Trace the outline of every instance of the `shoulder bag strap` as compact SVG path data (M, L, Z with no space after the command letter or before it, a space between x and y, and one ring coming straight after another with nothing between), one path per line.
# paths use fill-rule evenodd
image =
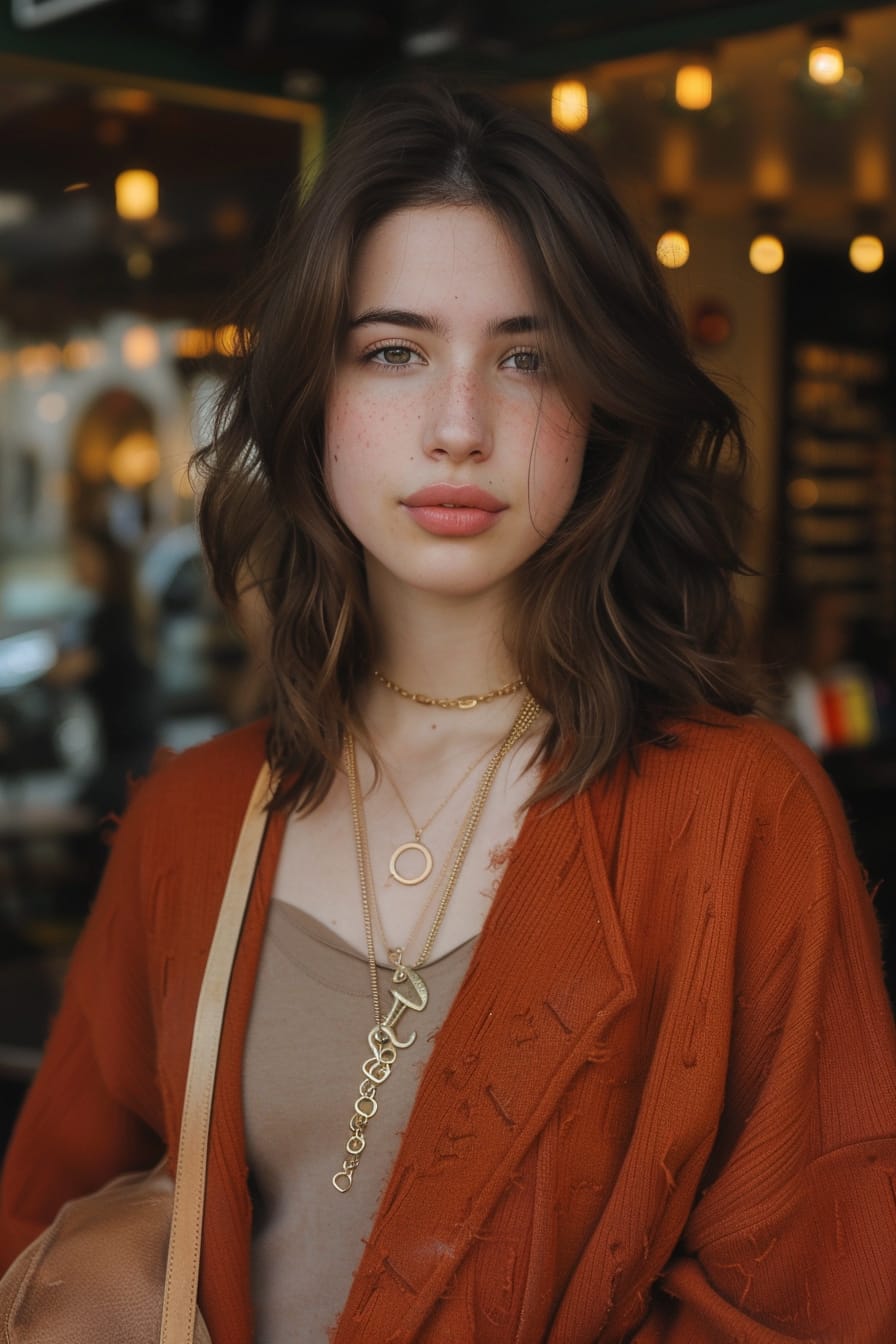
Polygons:
M194 1339L210 1120L220 1038L231 972L267 819L265 805L271 795L271 772L266 762L256 779L235 850L200 991L194 1027L181 1126L165 1284L160 1344L186 1344Z

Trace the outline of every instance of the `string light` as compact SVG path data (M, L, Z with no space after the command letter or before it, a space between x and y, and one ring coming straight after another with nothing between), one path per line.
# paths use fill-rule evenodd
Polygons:
M713 87L712 71L706 65L692 63L680 67L676 73L675 88L675 99L679 106L688 110L704 110L712 103Z
M827 41L821 41L814 44L810 50L808 60L808 72L811 79L818 84L828 86L840 83L844 74L844 60L841 50Z
M754 270L761 274L772 274L778 271L784 263L784 249L780 239L776 235L769 233L760 233L751 241L749 252L749 261Z
M860 272L869 274L879 270L883 263L885 254L883 243L878 236L866 233L857 235L852 239L849 249L849 258L853 267Z
M553 125L559 130L570 133L580 130L588 122L588 94L585 85L578 80L560 81L553 86L551 98L551 114Z
M159 182L155 174L145 169L132 169L120 173L115 180L115 199L117 212L122 219L141 220L152 218L158 212L159 196Z
M668 269L677 269L683 267L688 261L690 254L690 244L687 235L679 229L666 229L656 243L656 255L661 264Z

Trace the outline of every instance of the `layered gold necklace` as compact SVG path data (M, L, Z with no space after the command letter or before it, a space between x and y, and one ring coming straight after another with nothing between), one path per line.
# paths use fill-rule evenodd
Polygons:
M381 767L413 827L414 840L399 844L392 852L389 863L389 874L403 886L413 886L418 885L428 878L432 871L434 862L431 850L423 841L423 834L456 794L472 772L490 752L495 750L494 744L490 744L470 765L451 791L424 823L418 825L413 816L393 776L380 756ZM398 861L404 854L416 852L423 856L423 867L419 874L412 876L403 875L398 869Z
M377 1089L389 1078L400 1050L413 1046L417 1033L412 1030L405 1040L397 1035L398 1023L406 1011L422 1012L430 995L420 971L429 957L493 783L502 761L535 721L541 710L534 698L528 695L510 730L488 762L451 851L447 879L419 956L408 965L407 947L399 946L387 950L393 968L390 991L392 1002L387 1012L383 1014L378 979L373 924L375 915L381 930L372 878L364 810L358 780L354 738L347 732L343 756L349 787L373 1011L374 1024L367 1038L371 1055L362 1063L362 1079L354 1106L342 1168L331 1178L336 1191L348 1193L366 1145L366 1128L378 1109Z

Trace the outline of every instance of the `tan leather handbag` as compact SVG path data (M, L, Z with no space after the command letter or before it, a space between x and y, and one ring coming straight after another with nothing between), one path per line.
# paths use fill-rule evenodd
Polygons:
M197 1296L210 1117L219 1043L232 967L266 823L265 805L271 792L271 773L265 764L257 778L235 850L198 1001L184 1103L176 1177L173 1183L162 1161L153 1171L121 1175L95 1193L66 1203L50 1227L20 1254L0 1281L0 1339L5 1344L191 1344L212 1344L197 1304Z

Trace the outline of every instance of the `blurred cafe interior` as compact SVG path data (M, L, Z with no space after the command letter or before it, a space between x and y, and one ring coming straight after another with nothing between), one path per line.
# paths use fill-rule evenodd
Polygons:
M768 667L767 713L789 724L820 757L840 790L879 910L891 987L896 986L896 704L896 225L890 188L896 165L896 6L730 3L451 3L417 0L398 7L250 0L222 5L174 0L15 0L0 19L0 1122L0 1145L39 1055L69 953L103 865L102 821L125 805L127 777L144 771L157 747L181 748L264 712L264 665L209 591L196 534L188 455L208 432L214 394L235 342L227 299L267 239L297 174L310 175L360 85L422 67L495 91L597 147L608 177L660 259L699 358L745 409L752 455L740 547L757 574L740 584L751 659Z

